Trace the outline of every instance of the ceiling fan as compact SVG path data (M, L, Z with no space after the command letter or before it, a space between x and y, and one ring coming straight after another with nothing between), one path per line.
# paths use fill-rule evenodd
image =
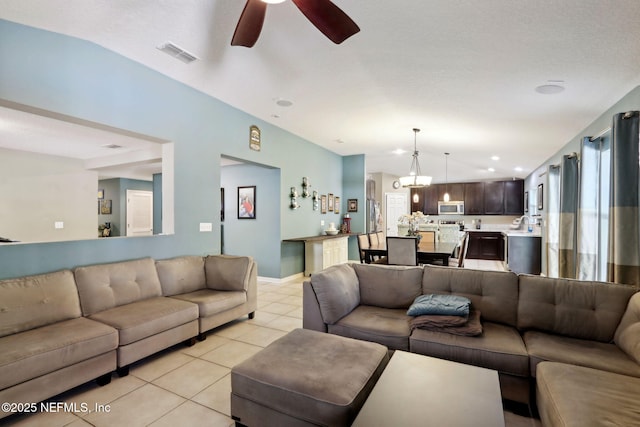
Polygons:
M301 12L326 36L337 45L361 30L356 23L339 8L329 0L292 0ZM281 2L274 0L247 0L247 1L236 28L231 42L231 46L241 46L252 47L256 42L261 32L268 3Z

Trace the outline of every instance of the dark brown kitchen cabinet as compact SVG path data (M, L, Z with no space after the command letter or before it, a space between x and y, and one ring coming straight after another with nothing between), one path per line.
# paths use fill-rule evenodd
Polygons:
M444 198L444 194L448 191L450 197L450 201L464 201L464 184L460 183L453 183L449 184L438 184L437 189L438 187L438 200L443 202Z
M485 182L484 189L484 214L491 215L500 215L504 213L504 182L500 181L494 182Z
M432 185L424 188L424 192L423 213L427 215L438 215L438 185Z
M513 180L511 181L505 181L504 186L505 202L504 215L524 215L524 180Z
M473 183L463 183L464 193L465 211L465 215L480 215L484 214L484 182L475 182Z
M415 189L411 189L411 212L420 211L427 215L437 215L438 213L437 207L438 197L438 190L437 186L433 185ZM414 195L418 194L418 203L414 202Z
M499 260L504 260L504 236L499 232L472 232L471 230L469 237L469 245L467 251L467 258L472 259Z
M443 201L445 192L449 192L450 201L465 201L465 215L522 215L524 211L524 180L512 180L510 181L476 182L468 183L433 184L426 187L411 190L411 212L420 211L428 215L438 215L438 201ZM419 202L413 202L413 194L418 194Z

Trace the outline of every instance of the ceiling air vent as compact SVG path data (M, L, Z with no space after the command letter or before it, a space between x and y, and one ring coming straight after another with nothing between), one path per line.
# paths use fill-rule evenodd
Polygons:
M122 148L122 146L117 144L106 144L101 146L108 149L117 149Z
M170 42L167 42L157 47L158 49L179 60L187 64L192 62L198 59L196 56L190 53L176 45Z

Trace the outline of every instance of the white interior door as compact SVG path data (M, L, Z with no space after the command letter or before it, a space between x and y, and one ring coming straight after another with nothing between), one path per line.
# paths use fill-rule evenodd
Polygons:
M153 192L149 191L133 190L126 190L127 203L126 204L127 236L145 236L153 234Z
M385 193L386 207L385 219L386 227L386 236L397 236L398 232L397 228L398 218L407 213L407 194L401 193Z

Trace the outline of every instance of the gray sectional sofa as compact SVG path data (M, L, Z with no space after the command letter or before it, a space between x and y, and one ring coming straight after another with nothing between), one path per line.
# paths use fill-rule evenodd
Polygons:
M247 314L252 318L257 306L257 265L251 257L215 255L211 256L188 256L156 261L150 258L81 267L45 274L0 280L0 401L15 405L2 408L0 419L20 411L19 404L34 404L95 378L102 385L110 381L112 371L117 370L120 375L126 375L131 363L183 341L194 344L196 336L204 340L206 331Z
M571 418L571 412L576 410L575 402L558 404L574 398L549 386L547 382L555 383L554 375L544 374L548 367L541 371L543 378L538 378L538 364L552 364L551 369L573 369L577 366L595 371L594 381L602 375L617 375L640 387L640 296L635 288L621 285L524 275L517 275L511 272L485 271L434 266L402 267L357 264L346 264L332 267L314 275L303 284L303 324L305 328L381 343L392 349L398 349L498 370L503 398L527 404L535 402L531 393L537 380L546 382L537 390L541 417L544 425L561 425L558 420ZM483 332L481 336L471 337L419 329L411 331L406 311L416 297L422 294L455 294L469 298L474 309L481 312ZM610 413L592 414L594 420L610 417L616 410L615 395L599 397L609 402L605 405L587 405L593 411L598 407L607 409ZM640 417L636 410L636 421L640 422Z

